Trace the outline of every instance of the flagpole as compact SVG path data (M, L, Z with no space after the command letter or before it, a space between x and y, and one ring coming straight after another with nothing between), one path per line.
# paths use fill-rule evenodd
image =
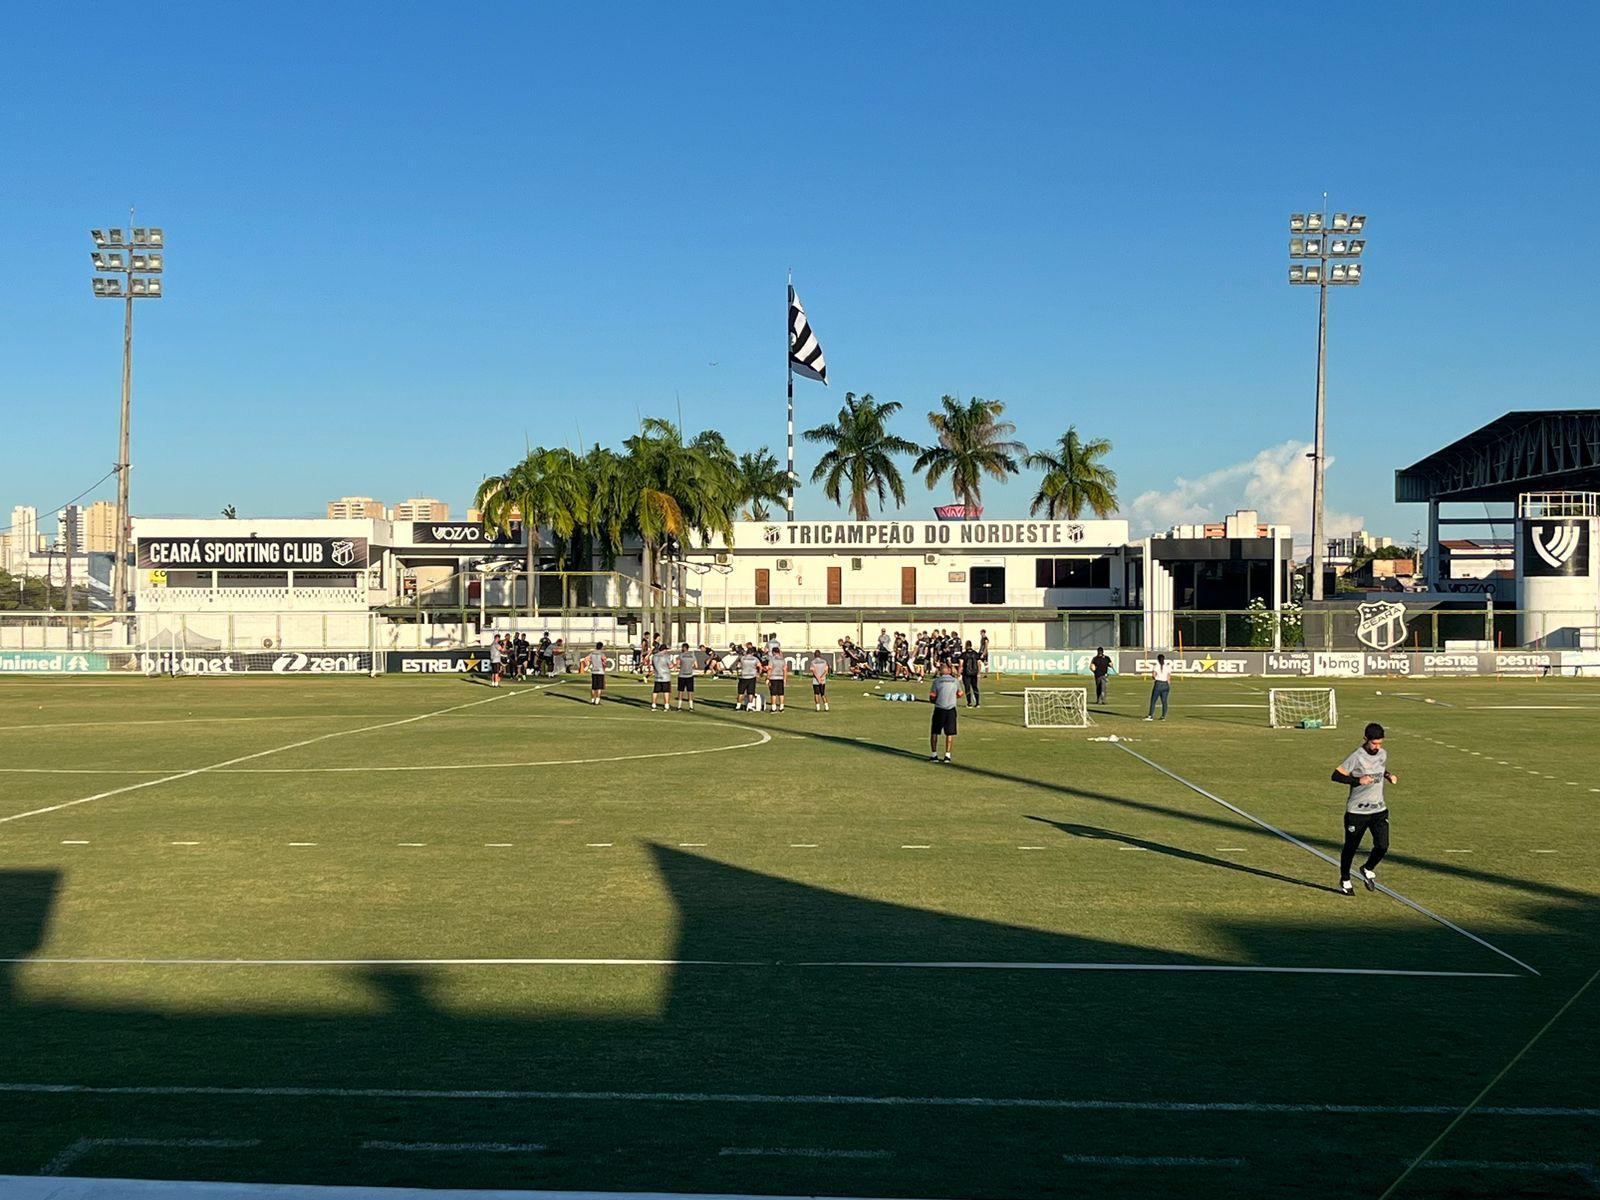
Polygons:
M787 450L786 505L787 521L795 521L794 500L795 455L794 450L794 429L793 350L792 341L793 331L789 326L789 306L793 300L792 269L789 273L785 308L786 320L787 409Z

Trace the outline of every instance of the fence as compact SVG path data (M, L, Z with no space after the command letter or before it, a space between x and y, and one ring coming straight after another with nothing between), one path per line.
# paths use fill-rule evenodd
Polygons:
M1241 652L1340 651L1392 653L1555 651L1600 653L1600 613L1593 609L1531 612L1495 607L1445 607L1396 595L1395 600L1337 603L1303 611L1224 611L1054 610L974 607L668 608L665 628L649 628L637 608L556 607L535 617L507 608L308 611L142 611L131 613L0 612L0 671L49 671L42 663L52 654L119 656L91 669L124 670L147 668L153 655L241 656L242 669L298 670L294 656L365 655L363 669L382 670L380 656L389 653L476 651L494 634L521 631L535 641L545 634L578 652L598 642L636 644L645 633L662 634L672 643L725 647L734 642L777 640L788 650L835 650L844 639L874 649L881 634L944 630L977 644L987 636L990 649L1030 653L1093 651Z

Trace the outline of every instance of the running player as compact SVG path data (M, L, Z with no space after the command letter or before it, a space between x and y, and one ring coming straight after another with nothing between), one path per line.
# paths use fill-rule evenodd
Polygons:
M775 640L769 644L772 648L766 666L771 711L775 713L784 712L787 671L787 662Z
M960 683L954 675L954 664L947 660L940 664L939 673L932 682L929 698L933 705L930 739L930 762L939 762L938 741L941 732L945 737L945 751L943 762L947 764L953 763L953 745L957 731L957 703L964 694Z
M1349 787L1344 820L1344 838L1340 863L1340 890L1343 895L1354 895L1350 869L1365 832L1372 832L1372 848L1360 872L1363 884L1370 891L1376 890L1375 868L1387 853L1390 841L1388 813L1383 791L1385 783L1398 784L1397 776L1388 771L1384 728L1376 722L1365 726L1363 743L1348 755L1332 773L1332 781Z
M819 650L814 650L809 663L809 667L812 683L815 710L819 712L830 711L826 691L829 671L828 663Z
M606 683L606 668L603 642L597 642L593 651L587 658L591 679L591 704L598 706L604 694Z
M656 712L658 699L661 712L669 711L671 698L672 656L664 644L656 642L650 658L650 664L653 676L651 703L651 710Z
M691 651L689 643L683 642L677 657L677 671L678 681L677 706L680 711L684 708L685 697L687 697L689 711L694 711L695 674L697 662L695 653Z

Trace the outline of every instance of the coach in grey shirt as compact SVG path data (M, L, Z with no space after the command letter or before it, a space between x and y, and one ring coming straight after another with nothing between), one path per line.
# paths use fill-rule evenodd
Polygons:
M953 664L946 660L941 664L939 672L932 681L929 699L933 706L930 740L930 762L939 762L938 741L941 732L945 737L945 750L943 762L948 764L953 762L953 745L957 731L957 703L965 694L960 681L955 677Z

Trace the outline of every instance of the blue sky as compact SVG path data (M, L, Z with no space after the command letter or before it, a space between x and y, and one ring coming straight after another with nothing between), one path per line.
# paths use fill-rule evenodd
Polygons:
M1600 9L1577 5L1337 5L1315 24L1290 25L1282 5L463 6L322 4L159 6L128 31L126 7L16 9L8 17L8 66L0 85L1 206L9 264L0 303L0 504L56 505L100 477L115 458L121 306L91 299L88 228L139 218L168 230L168 297L139 307L135 367L135 512L311 514L337 494L438 495L463 509L477 481L535 443L616 441L653 413L783 451L784 272L791 266L829 360L833 387L797 381L801 427L831 416L847 389L905 403L903 434L924 437L924 414L944 392L1004 399L1024 441L1045 444L1068 425L1113 440L1124 505L1139 526L1200 517L1249 500L1304 528L1304 442L1312 429L1316 293L1286 284L1287 213L1330 201L1370 214L1367 282L1331 297L1329 371L1330 529L1347 516L1401 537L1423 523L1420 509L1392 505L1392 471L1510 408L1595 404L1596 240L1586 231L1600 178L1592 55ZM1032 491L1026 479L985 494L992 515L1021 515ZM909 512L949 499L912 480ZM801 516L836 513L808 487ZM143 52L124 70L115 45Z

